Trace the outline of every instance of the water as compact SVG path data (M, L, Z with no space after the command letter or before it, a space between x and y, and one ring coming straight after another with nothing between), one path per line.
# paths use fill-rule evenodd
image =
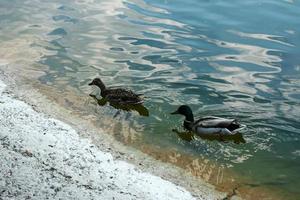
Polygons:
M300 198L300 140L300 57L300 2L291 0L229 1L188 0L184 1L132 0L128 1L114 0L76 0L72 2L64 0L47 2L36 0L26 1L4 0L0 1L0 54L2 59L20 66L27 76L53 88L62 95L69 89L79 96L87 96L91 90L87 83L99 75L108 86L125 86L147 96L145 105L151 114L148 118L134 114L128 118L124 114L115 119L115 123L128 123L129 131L116 129L116 139L135 147L159 158L163 153L176 151L176 155L189 155L192 161L202 159L217 163L224 169L229 169L240 177L241 183L255 187L265 187L283 194L290 199ZM169 114L182 104L189 104L198 116L211 115L237 118L249 128L243 135L246 143L223 142L199 139L189 142L182 140L171 129L180 128L183 118ZM108 127L103 118L111 118L115 111L106 105L93 114L99 117L99 126ZM171 152L165 160L175 164L174 156ZM189 163L181 164L184 169ZM88 110L81 106L82 111ZM95 105L90 101L89 106Z

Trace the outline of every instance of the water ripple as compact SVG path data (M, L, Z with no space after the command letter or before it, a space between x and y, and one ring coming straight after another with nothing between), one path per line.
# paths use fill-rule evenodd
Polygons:
M299 3L292 1L223 1L183 1L131 0L127 1L119 0L105 1L89 0L76 0L72 2L64 0L56 0L49 2L35 0L20 2L4 0L0 2L0 57L7 63L22 64L23 74L32 78L33 74L38 74L40 82L56 89L61 92L71 90L80 95L87 95L90 88L84 83L99 75L108 86L125 86L145 94L147 98L146 105L150 112L150 117L142 120L134 116L130 131L135 131L135 146L142 146L144 142L163 147L167 146L176 147L179 152L203 156L235 168L245 175L249 171L258 172L255 178L262 180L267 171L254 168L256 163L263 163L264 169L268 169L274 163L289 162L280 160L288 151L299 164L297 143L300 139L299 130L300 92L299 25ZM227 117L236 117L249 126L244 136L247 144L240 145L199 140L188 143L180 142L170 130L174 127L181 127L182 119L167 114L181 104L190 104L198 116L207 115L215 115ZM295 171L279 166L275 174L287 173L291 183L295 180L292 175ZM112 111L106 111L97 111L108 117ZM119 137L128 142L125 135L131 135L124 130L124 135ZM271 158L264 163L264 157Z

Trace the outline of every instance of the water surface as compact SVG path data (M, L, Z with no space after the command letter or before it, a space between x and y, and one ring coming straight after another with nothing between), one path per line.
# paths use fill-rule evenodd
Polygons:
M86 83L99 75L108 86L125 86L147 96L145 105L150 113L150 117L142 117L135 113L128 118L125 113L114 119L116 123L127 123L130 129L114 129L116 139L146 152L157 152L149 149L159 149L156 155L168 152L176 152L175 156L168 153L166 161L174 163L177 155L191 156L187 162L195 162L199 158L217 163L223 169L229 169L240 176L240 184L252 187L266 187L286 195L291 199L300 198L300 167L300 57L300 5L298 1L286 0L241 1L175 0L171 1L143 0L78 0L74 1L58 0L47 2L36 0L24 1L4 0L0 1L0 54L2 60L16 64L29 75L39 74L37 78L40 82L53 88L63 95L66 90L73 90L75 94L88 96L91 89ZM182 140L171 129L181 129L182 117L169 115L173 111L181 104L189 104L197 115L214 115L226 117L236 117L249 128L243 135L246 143L223 142L198 139L190 142ZM92 100L87 103L98 111L93 113L99 118L99 126L108 130L109 125L103 118L111 118L116 112L110 107L96 107ZM184 168L191 163L185 163L180 166Z

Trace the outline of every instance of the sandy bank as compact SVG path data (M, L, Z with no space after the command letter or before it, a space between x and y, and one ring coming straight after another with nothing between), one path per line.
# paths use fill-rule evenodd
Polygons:
M2 199L24 199L28 198L41 199L49 198L78 199L187 199L193 199L190 193L184 189L160 178L149 174L140 172L132 165L125 162L113 160L112 156L108 153L101 152L87 140L79 137L74 129L61 121L49 118L42 114L38 113L25 103L12 98L7 94L3 94L4 84L0 82L0 126L1 170L0 193Z
M44 114L36 112L32 107L25 103L12 97L12 95L5 91L5 87L4 83L0 81L0 150L1 154L0 159L0 199L7 199L115 199L178 199L182 200L187 199L196 199L187 190L157 176L145 173L126 162L113 159L112 155L101 151L87 139L80 138L73 128L66 124L58 120L49 117ZM217 199L213 194L202 199Z

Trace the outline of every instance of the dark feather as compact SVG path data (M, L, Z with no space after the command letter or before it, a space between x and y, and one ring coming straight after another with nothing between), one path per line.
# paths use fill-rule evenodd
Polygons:
M130 90L128 90L119 88L117 89L108 89L103 92L105 94L101 94L102 97L113 103L122 104L142 104L143 102L143 100L140 96L140 95L134 93Z

